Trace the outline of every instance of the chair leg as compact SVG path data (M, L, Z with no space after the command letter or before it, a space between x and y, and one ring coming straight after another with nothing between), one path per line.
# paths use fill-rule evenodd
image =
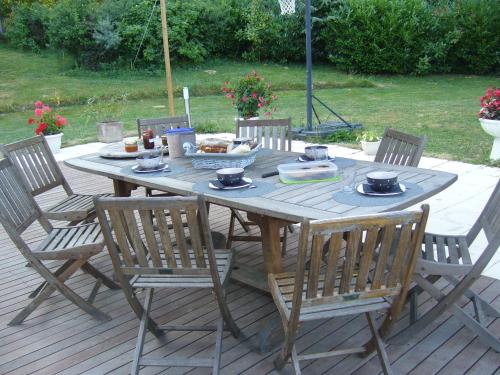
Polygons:
M301 375L300 364L298 356L296 349L296 345L293 345L290 356L292 365L293 373L297 375ZM287 363L287 362L283 357L282 351L280 351L280 352L273 362L275 367L275 368L278 372L284 368Z
M120 286L113 281L101 272L98 270L88 262L87 262L81 266L82 270L97 279L103 281L101 282L109 288L109 289L114 290L121 289Z
M382 339L376 326L375 321L373 317L372 312L367 312L366 315L368 322L369 327L372 334L373 339L382 368L385 375L391 375L393 374L392 370L390 366L390 362L385 349L385 344Z
M226 245L226 249L231 249L233 236L234 236L235 218L235 216L233 210L231 210L228 233Z
M221 317L221 318L218 322L217 326L216 339L215 351L214 354L213 375L218 375L220 370L221 357L222 351L222 342L224 330L224 318Z
M415 323L418 319L418 293L414 292L410 292L412 293L409 293L408 298L410 302L410 324L411 324Z
M54 272L54 276L59 277L73 262L74 264L74 260L68 260L59 268ZM28 297L30 298L34 298L47 286L47 282L43 281Z
M131 374L135 375L139 374L140 360L143 350L150 310L151 308L153 294L154 288L146 289L146 293L144 305L144 310L140 322L138 335L132 365Z
M403 342L419 332L424 330L437 318L444 312L448 310L465 325L475 333L484 344L489 346L500 353L500 340L495 336L485 327L478 322L453 301L445 301L445 296L442 292L420 275L415 274L414 279L422 288L438 301L436 305L413 324L397 334L394 340L395 343ZM456 294L460 297L462 295Z
M214 290L215 294L219 307L222 317L228 328L232 332L233 337L237 338L240 334L240 330L236 324L231 314L226 302L224 290L220 293Z

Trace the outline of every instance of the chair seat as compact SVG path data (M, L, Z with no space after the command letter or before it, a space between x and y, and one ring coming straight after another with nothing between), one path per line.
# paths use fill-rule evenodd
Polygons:
M80 221L86 219L95 209L93 200L96 195L90 195L72 194L67 197L50 208L44 210L44 216L48 219L66 221ZM115 196L112 194L101 194L97 197L110 197Z
M299 321L305 321L330 318L334 317L387 309L392 305L383 297L355 298L361 294L352 293L353 299L343 298L338 296L338 290L339 280L337 280L334 294L330 298L332 301L328 303L322 302L316 305L312 304L302 305L300 310ZM280 306L289 319L292 308L292 302L295 285L295 273L283 273L275 274L271 279L271 289L273 293L275 301L279 301ZM323 287L324 275L319 276L318 297L323 296ZM305 283L303 289L307 290L307 282L308 272L306 272L304 277ZM355 274L353 277L353 283L355 283ZM305 293L303 293L303 299L305 299ZM328 299L329 297L322 297Z
M444 274L448 273L451 275L467 272L471 269L472 263L468 246L465 236L439 235L431 233L425 233L422 249L422 257L419 261L416 267L416 271L423 272L430 274Z
M214 288L213 281L209 271L208 270L207 274L199 275L171 274L143 274L134 276L131 280L130 283L133 288L170 288L174 287L185 288ZM218 250L214 250L220 280L223 285L229 273L232 263L232 252L227 250ZM188 250L190 262L194 270L196 267L196 258L193 250ZM177 265L181 266L180 252L174 248L174 254ZM208 259L205 254L205 261L208 265ZM183 270L189 270L187 267Z
M33 252L34 256L41 260L70 259L78 259L83 257L87 257L100 253L104 247L104 243L101 234L101 229L98 223L87 224L69 227L54 228L46 238Z

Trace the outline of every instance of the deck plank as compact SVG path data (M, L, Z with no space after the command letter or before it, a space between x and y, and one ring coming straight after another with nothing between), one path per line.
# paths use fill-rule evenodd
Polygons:
M113 318L110 322L98 323L57 293L44 302L20 327L9 327L5 324L27 303L27 294L41 282L41 278L30 268L25 266L25 260L13 246L5 232L0 228L0 282L3 286L0 305L0 374L128 374L138 327L138 322L120 291L112 291L101 288L94 303ZM387 350L397 374L489 374L498 370L500 356L483 345L452 316L446 314L433 324L433 331L419 334L405 345L388 345ZM261 355L251 350L250 341L255 338L266 321L276 316L276 310L269 295L238 283L231 283L228 289L229 306L244 335L237 339L226 333L223 340L222 374L275 374L272 362L276 353ZM158 291L153 304L152 315L161 323L214 322L218 316L216 304L212 296L203 289L187 295L182 289ZM307 351L330 349L364 341L370 334L363 317L347 317L303 325L297 346ZM172 355L207 356L211 354L214 334L207 332L174 332L169 334L166 346L149 334L145 344L146 355L165 356ZM302 363L303 374L338 373L372 374L381 372L377 357L362 358L350 356ZM105 178L86 174L60 165L74 190L79 193L103 193L111 191L112 184ZM238 260L257 268L264 267L259 243L237 243ZM500 282L483 276L473 288L496 306L500 305ZM210 215L212 230L227 231L228 209L212 206ZM147 368L140 374L209 374L210 369L170 368ZM83 296L87 296L93 285L93 279L80 272L68 284ZM294 270L298 232L289 235L288 250L284 263L286 270ZM111 275L112 269L107 252L93 258L92 263L106 274ZM24 236L30 244L37 244L44 235L43 229L35 224ZM43 208L63 195L60 189L40 196L38 200ZM419 299L420 308L425 311L435 303L424 293ZM500 318L489 322L492 330L500 335ZM396 327L407 324L408 314L406 309ZM451 286L441 281L439 287L446 290ZM462 300L469 310L473 307L467 300ZM138 189L134 194L143 194L143 189ZM51 268L57 266L59 262L52 262Z

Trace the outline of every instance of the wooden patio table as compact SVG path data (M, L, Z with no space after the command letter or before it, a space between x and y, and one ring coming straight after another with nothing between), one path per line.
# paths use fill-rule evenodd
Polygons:
M376 170L385 170L397 172L399 181L411 183L420 188L418 193L401 199L397 203L373 206L359 206L340 203L333 199L333 194L342 190L345 182L328 182L288 185L280 182L278 176L262 179L261 174L275 170L278 164L294 162L299 154L288 152L265 150L257 158L255 163L245 169L245 175L257 181L275 184L275 190L262 196L240 198L226 197L221 194L205 193L205 197L208 202L249 212L250 219L259 223L262 234L262 244L265 270L264 274L247 265L236 263L232 274L232 278L262 290L268 290L267 273L279 273L283 271L280 241L280 229L287 224L301 222L303 218L318 219L346 216L369 214L406 208L434 195L452 184L458 177L454 174L433 170L411 167L396 166L372 162L344 159L344 175L356 173L358 181L363 181L366 173ZM198 193L192 189L195 183L216 178L214 170L194 169L189 158L164 159L183 171L170 175L164 172L149 174L134 173L129 169L136 164L135 159L106 159L94 154L66 160L64 164L79 170L108 177L113 181L116 196L129 196L132 190L140 186L187 196Z

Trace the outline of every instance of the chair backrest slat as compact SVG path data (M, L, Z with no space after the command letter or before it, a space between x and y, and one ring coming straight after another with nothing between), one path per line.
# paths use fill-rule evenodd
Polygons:
M204 275L212 275L213 282L218 282L218 273L211 236L205 232L210 230L205 204L202 198L192 197L169 197L123 198L103 197L95 200L97 211L103 234L115 268L119 268L123 274L130 275L163 274L195 276ZM183 226L183 219L187 222L187 226ZM204 216L201 211L205 212Z
M470 246L481 230L483 230L486 237L490 243L496 234L500 232L500 178L494 190L491 195L478 218L467 235L466 236L467 242Z
M273 149L271 150L291 151L291 141L292 137L291 118L286 119L251 120L237 120L236 129L236 135L239 137L245 136L251 138L256 138L257 142L262 144L263 147Z
M417 167L423 153L426 142L426 137L418 137L398 131L394 129L386 128L374 160L376 162L394 165L401 165Z
M342 241L343 243L342 233L338 232L331 235L330 237L327 256L326 262L327 264L327 269L325 275L323 294L323 296L332 296L334 292L335 288L335 283L337 275L337 265L342 249Z
M317 306L328 303L379 297L391 296L405 298L411 281L411 276L417 260L424 234L429 209L425 204L420 211L403 211L359 217L311 221L305 220L302 224L293 299L292 319L296 319L300 306ZM322 253L326 250L325 262L321 262ZM307 258L309 261L309 267L306 273Z
M35 196L52 189L58 186L62 185L68 195L73 193L64 176L47 143L43 136L37 136L13 143L0 146L0 149L3 153L16 167L24 183L29 187L31 194Z
M177 116L160 118L148 119L137 119L138 135L140 138L145 130L151 129L155 137L158 136L165 135L166 130L177 128L184 128L189 127L189 120L187 114L182 116Z
M8 232L12 231L11 235L19 235L36 220L41 220L42 225L47 229L51 229L46 221L41 219L41 211L28 190L24 185L22 180L16 167L11 163L10 159L4 159L0 161L0 218L2 223Z

